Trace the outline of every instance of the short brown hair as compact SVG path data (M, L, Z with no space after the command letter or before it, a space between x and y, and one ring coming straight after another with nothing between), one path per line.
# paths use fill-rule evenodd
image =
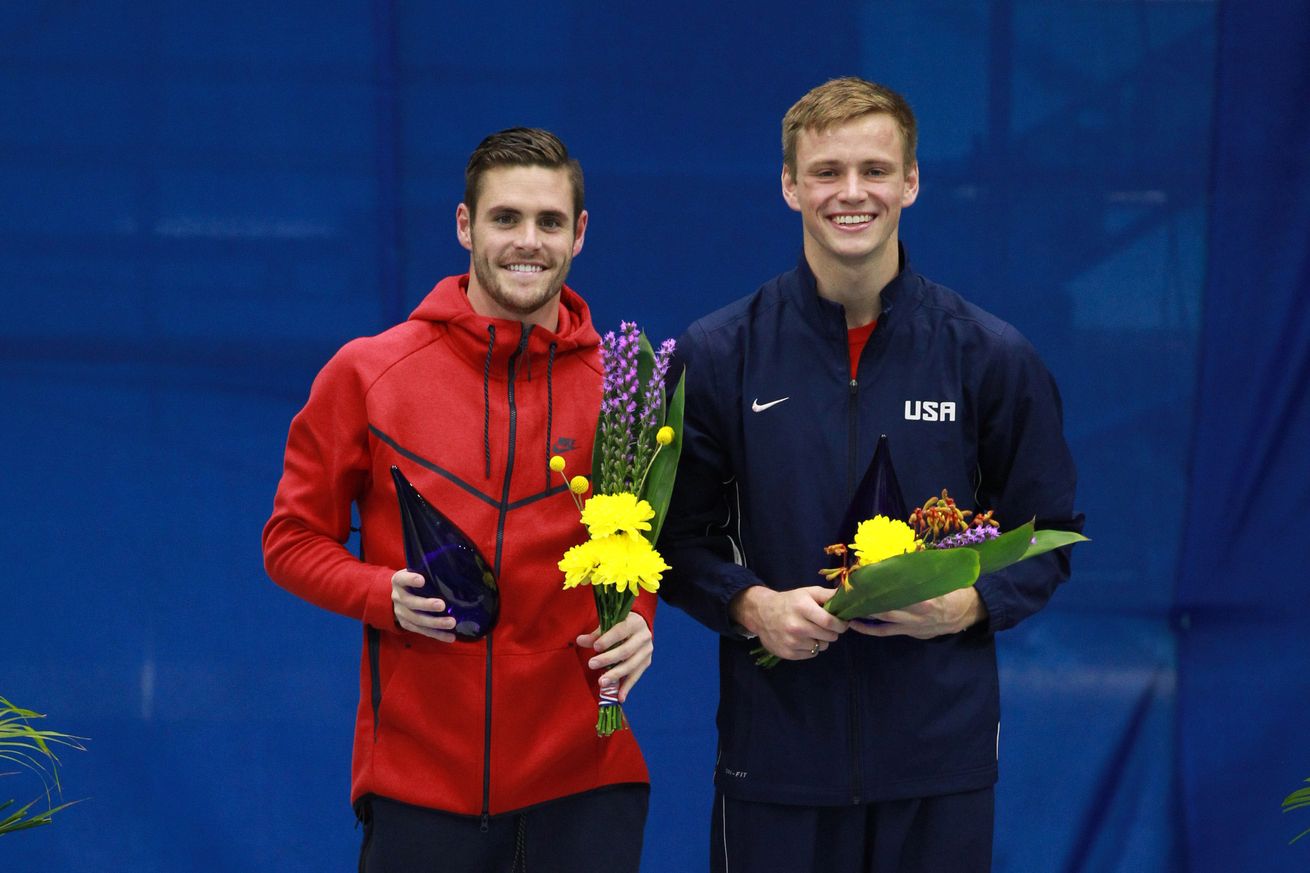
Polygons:
M575 225L584 207L584 187L582 171L578 161L570 157L567 148L557 136L543 129L516 127L500 131L484 138L471 155L466 167L464 203L475 216L481 176L489 170L501 166L539 166L549 168L561 168L567 171L572 191Z
M906 168L914 163L917 144L917 122L908 101L898 93L884 86L856 77L836 78L812 89L789 109L782 122L783 163L794 179L797 171L796 150L799 134L804 130L822 131L869 114L886 113L896 122L903 136Z

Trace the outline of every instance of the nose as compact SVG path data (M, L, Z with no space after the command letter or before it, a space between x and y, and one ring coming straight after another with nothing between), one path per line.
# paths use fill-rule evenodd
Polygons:
M863 193L860 187L860 176L857 169L853 169L846 173L843 187L841 193L843 199L849 201L856 201L862 199Z
M537 227L534 222L528 221L521 224L522 233L516 243L517 246L523 249L534 250L539 247L540 243Z

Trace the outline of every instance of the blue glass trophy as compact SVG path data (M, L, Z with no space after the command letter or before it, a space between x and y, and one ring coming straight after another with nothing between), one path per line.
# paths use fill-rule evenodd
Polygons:
M887 437L884 433L879 438L872 460L862 479L855 490L833 542L847 544L852 542L859 523L876 515L882 515L894 520L907 521L909 514L893 466Z
M400 508L407 568L425 578L425 585L415 591L419 596L439 598L446 603L446 614L456 618L454 633L458 640L478 640L495 626L499 611L499 591L492 569L472 540L456 525L431 505L394 464L391 469Z

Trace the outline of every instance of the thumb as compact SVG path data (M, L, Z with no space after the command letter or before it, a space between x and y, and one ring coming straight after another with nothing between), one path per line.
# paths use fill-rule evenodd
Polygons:
M836 593L840 589L815 586L813 590L814 598L815 602L821 605L827 603Z

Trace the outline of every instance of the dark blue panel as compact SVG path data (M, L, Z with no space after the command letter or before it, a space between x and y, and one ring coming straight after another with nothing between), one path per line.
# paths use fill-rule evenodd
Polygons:
M1310 124L1304 101L1310 84L1310 3L1290 2L1268 7L1254 18L1240 3L1223 6L1216 100L1215 153L1204 327L1184 556L1180 562L1178 606L1183 624L1180 695L1182 780L1192 866L1194 871L1281 870L1305 866L1310 845L1285 843L1310 826L1306 809L1280 815L1278 802L1310 778L1310 757L1304 727L1310 716L1306 642L1310 592L1298 562L1303 540L1299 512L1310 496L1310 467L1304 457L1310 434L1310 321L1304 317L1310 286L1306 241L1310 234L1310 153L1303 147Z
M1305 589L1267 542L1296 532L1265 507L1302 505L1310 487L1298 450L1310 437L1303 401L1310 378L1305 239L1310 228L1305 102L1310 11L1304 3L1225 6L1216 47L1216 4L1021 0L783 4L537 4L104 2L10 4L0 15L0 280L7 314L0 326L1 555L13 593L1 617L0 693L91 739L88 752L65 755L65 797L89 799L44 829L5 838L5 866L54 872L348 868L358 843L346 801L360 629L301 603L264 579L258 547L288 425L318 367L343 342L401 318L440 277L467 267L452 225L468 152L486 132L521 123L558 130L586 167L592 223L573 275L603 329L633 317L660 338L792 265L799 251L799 225L778 194L780 116L809 86L854 72L905 90L921 116L922 197L905 216L904 236L917 267L1019 326L1046 357L1062 386L1092 545L1078 548L1074 577L1046 613L1004 637L997 871L1181 871L1178 805L1186 805L1192 870L1295 869L1306 848L1283 843L1310 823L1277 813L1277 802L1310 774L1294 725L1305 722ZM703 869L713 754L714 640L667 608L657 624L657 660L628 707L655 778L644 870ZM30 790L18 777L0 777L0 801ZM1180 745L1186 778L1179 792L1172 763Z

